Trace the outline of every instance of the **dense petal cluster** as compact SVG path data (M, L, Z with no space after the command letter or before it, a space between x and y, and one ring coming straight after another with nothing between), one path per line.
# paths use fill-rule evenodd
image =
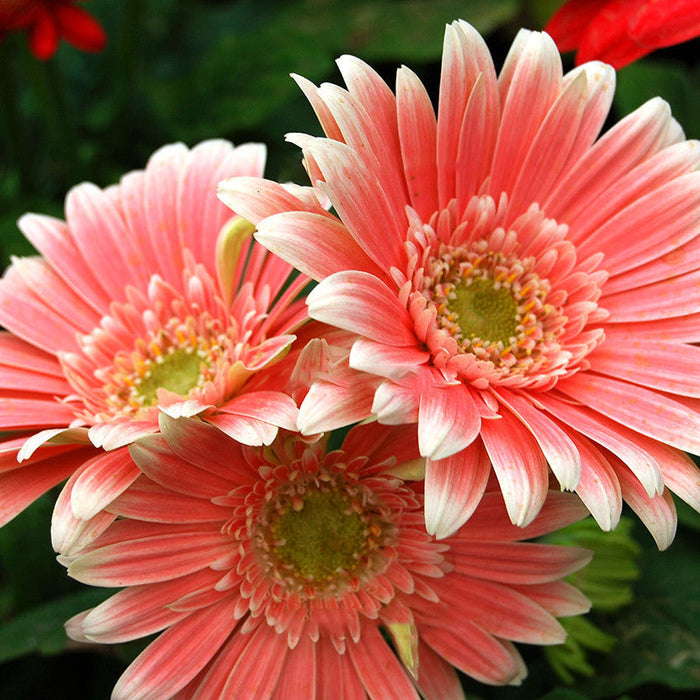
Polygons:
M526 669L512 641L546 645L563 641L563 629L555 618L587 611L587 599L561 579L589 562L588 550L519 541L557 529L587 513L575 495L553 492L540 516L524 530L510 524L498 490L489 489L471 522L455 535L439 542L424 532L421 489L393 475L418 454L414 429L371 424L352 429L340 450L327 451L323 440L309 444L298 435L281 433L271 447L245 447L198 420L161 415L162 432L132 444L131 453L144 474L107 508L118 520L96 539L61 549L70 575L90 585L124 587L106 602L69 620L66 628L75 640L114 643L162 632L128 668L115 687L113 700L148 698L326 698L402 700L462 697L455 667L487 684L519 683Z
M353 369L374 379L372 413L384 424L416 423L421 454L426 457L425 510L429 533L448 536L468 519L485 489L493 466L514 524L527 525L541 509L549 487L548 465L563 489L575 489L603 529L615 527L623 498L636 510L663 549L674 538L676 515L669 489L699 509L700 473L683 451L700 454L699 354L700 308L697 279L700 269L700 147L685 137L663 100L649 101L598 139L613 96L614 74L610 67L594 61L563 75L559 54L548 35L523 30L517 37L498 76L483 38L461 20L447 27L437 115L421 81L405 66L398 71L395 94L372 68L348 55L337 61L348 88L296 78L322 123L327 138L293 134L313 183L328 197L337 216L293 198L273 182L239 177L222 184L220 198L258 226L257 239L320 283L308 297L310 317L357 335L340 370ZM313 411L301 407L300 430L308 434L338 426L347 402L347 391L334 392L326 374Z
M592 60L601 60L618 69L657 49L681 43L700 35L700 0L608 0L569 0L551 17L544 30L551 35L562 52L576 50L576 65Z
M62 38L80 50L88 52L98 52L103 50L107 42L107 37L101 25L88 13L75 4L81 0L4 0L0 5L0 39L11 31L27 31L31 51L38 58L44 60L50 59L55 53Z
M238 146L215 139L189 150L183 144L167 146L154 153L145 170L127 173L118 185L102 190L88 182L75 187L66 198L66 221L33 214L23 216L18 225L43 257L15 259L0 282L0 323L9 331L0 334L0 430L24 433L3 444L0 519L3 523L47 489L81 468L73 489L73 515L88 519L139 475L137 469L124 449L112 454L84 446L70 455L55 445L69 443L113 450L158 429L158 413L163 410L174 416L200 416L245 444L270 444L279 428L296 429L297 406L284 390L285 370L266 371L284 357L295 337L292 331L307 318L304 302L295 299L307 281L302 275L291 281L292 268L251 240L253 228L216 199L216 183L228 174L262 175L266 149L257 143Z

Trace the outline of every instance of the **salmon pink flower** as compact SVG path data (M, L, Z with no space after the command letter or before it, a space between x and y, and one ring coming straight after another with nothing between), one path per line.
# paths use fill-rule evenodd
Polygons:
M577 65L592 60L601 60L619 69L656 49L682 43L700 35L700 0L588 0L568 0L552 17L544 29L550 34L562 52L577 49L576 60Z
M107 37L101 25L86 11L76 6L77 0L3 0L0 4L0 39L10 31L27 30L30 49L37 58L44 60L50 59L56 52L60 39L64 39L80 50L88 52L98 52L103 50L107 42Z
M468 24L456 21L446 31L437 117L423 84L406 66L398 70L396 95L368 65L348 55L337 61L349 89L297 79L315 109L328 138L293 135L288 138L302 146L310 178L328 197L338 217L291 200L279 185L252 177L229 180L219 189L222 199L258 226L257 239L320 283L308 297L310 317L358 335L349 352L348 366L376 378L372 412L384 424L416 423L421 454L426 457L425 513L428 532L443 538L466 521L481 497L493 465L513 523L526 526L540 510L549 486L548 464L563 489L575 489L603 529L616 526L624 498L639 514L662 548L675 536L676 516L669 489L700 509L700 473L683 451L700 454L700 328L700 180L698 143L686 140L664 101L652 99L597 140L613 96L614 74L610 66L591 62L563 76L559 54L548 35L523 31L517 37L498 78L483 38ZM299 430L309 434L335 426L345 398L328 390L310 413L301 405Z
M74 466L47 472L44 460L31 459L31 467L10 463L12 454L26 460L43 443L76 443L111 450L158 429L158 412L200 417L244 443L256 445L271 443L279 427L296 429L296 403L284 391L285 378L278 370L266 371L283 357L294 339L293 329L307 318L304 302L295 298L306 281L302 275L287 285L292 268L252 241L252 225L235 216L216 198L216 183L227 174L261 175L266 154L263 145L247 144L235 148L226 141L207 141L190 150L181 144L168 146L155 153L144 170L127 173L118 185L102 190L91 184L80 184L67 195L66 222L30 213L18 225L43 257L15 259L0 283L0 323L10 332L0 335L0 431L33 431L6 444L7 460L0 478L2 521L6 521L45 490L75 471L75 483L71 482L73 514L87 520L139 475L126 450L112 454L96 451L84 467L84 447L75 453ZM3 480L13 483L12 496Z
M578 615L589 608L586 598L561 579L590 561L588 550L524 542L582 517L587 512L575 495L552 492L539 517L525 530L509 523L499 490L489 490L467 527L439 543L424 530L421 489L396 478L403 462L418 456L414 429L373 424L352 429L340 450L326 452L322 439L308 445L297 436L281 434L269 448L242 446L202 422L163 416L162 433L141 439L129 448L144 474L108 507L119 519L88 546L61 555L70 575L89 585L125 587L99 606L68 621L68 634L80 641L116 643L162 632L127 669L114 688L113 700L156 698L325 698L407 700L421 696L434 700L462 696L454 666L486 684L520 683L526 669L512 641L534 644L560 643L565 635L555 616Z

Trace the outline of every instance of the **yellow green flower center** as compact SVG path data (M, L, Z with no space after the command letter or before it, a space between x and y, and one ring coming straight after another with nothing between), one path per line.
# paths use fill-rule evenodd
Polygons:
M453 286L447 304L448 310L456 315L455 321L459 326L463 336L470 339L479 338L508 345L518 333L519 312L517 304L510 290L504 287L496 288L492 280L483 278L464 280Z
M291 508L281 513L271 527L271 533L279 543L275 548L275 555L280 563L289 566L295 577L308 581L330 581L341 572L352 573L358 565L368 546L363 517L354 511L350 499L345 495L333 492L312 492L298 503L298 510Z
M150 361L143 377L138 380L134 387L134 392L141 404L146 407L156 405L157 401L157 390L161 388L182 396L187 396L191 389L201 384L203 372L207 366L206 357L190 348L176 348L164 356L160 356L157 361Z
M360 484L345 478L343 465L335 465L331 471L321 467L318 474L305 475L297 471L285 472L283 482L272 477L266 486L265 505L252 525L253 542L263 569L272 580L287 590L301 595L308 599L338 595L349 589L355 590L366 580L386 568L391 560L390 546L397 528L385 517L386 509L371 491Z

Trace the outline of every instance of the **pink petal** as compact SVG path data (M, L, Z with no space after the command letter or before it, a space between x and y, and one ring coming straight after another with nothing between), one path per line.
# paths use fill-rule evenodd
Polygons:
M438 209L437 192L437 170L436 147L437 131L436 118L430 99L424 86L415 74L403 65L397 72L396 85L396 100L397 118L404 173L411 205L423 220L427 220Z
M419 640L419 649L418 653L419 663L419 675L416 683L422 695L427 700L464 700L464 693L458 676L454 668L439 655L428 645Z
M156 536L147 536L129 541L119 542L96 548L72 561L68 568L69 575L85 584L120 587L162 581L192 573L208 567L218 559L230 554L232 545L229 539L207 525L200 525L178 527L172 525L169 533Z
M48 400L21 398L12 398L0 397L0 430L14 429L42 428L50 426L66 426L74 420L75 416L73 410L67 405L52 399Z
M468 620L462 620L458 629L454 628L426 626L420 628L420 634L423 640L443 658L461 671L481 682L492 684L518 684L526 673L523 663L514 647L493 637L477 625Z
M92 450L78 449L33 463L29 463L11 471L0 473L0 526L6 524L40 496L51 488L67 478L83 461L93 454Z
M113 452L97 455L91 460L73 485L71 503L74 515L79 519L87 520L93 517L126 489L138 476L140 472L126 449L120 449Z
M132 459L147 476L163 486L178 493L208 499L228 493L231 487L231 480L197 467L191 463L180 458L171 450L161 436L153 436L142 439L131 445L129 449Z
M279 681L274 693L274 700L299 700L303 698L311 699L315 697L315 689L318 675L327 673L327 668L317 669L316 664L316 642L312 641L307 635L303 635L294 649L287 651L284 665L279 673Z
M348 271L337 273L327 278L311 291L307 299L309 315L318 320L348 331L365 336L372 340L389 345L414 346L418 343L413 328L413 323L405 307L400 303L396 294L379 279L367 273L358 271Z
M593 555L589 550L568 546L564 547L539 543L479 542L456 540L450 543L451 550L454 554L455 571L471 577L507 584L534 584L556 581L577 571L589 563Z
M170 697L192 679L207 663L218 650L235 625L232 602L228 599L219 604L190 615L183 621L171 627L163 633L142 652L121 677L115 686L112 695L113 700L147 700L158 697Z
M304 150L305 155L312 157L324 176L324 186L339 216L361 248L380 268L388 272L392 264L402 267L405 257L402 242L408 224L403 210L392 210L387 194L377 180L375 174L370 171L358 153L343 143L321 139L310 140Z
M249 635L248 643L242 651L231 670L227 681L221 693L222 698L270 697L274 689L280 680L280 673L287 655L290 651L287 642L286 636L277 633L265 624L261 624L256 630Z
M466 448L447 458L436 461L429 459L426 463L425 486L425 519L427 532L439 539L449 536L458 530L470 517L480 502L491 472L491 463L481 441L475 441Z
M295 430L298 410L293 400L287 395L279 392L269 391L251 391L237 396L220 407L219 412L257 419L288 430Z
M637 515L653 536L659 550L665 550L670 546L675 536L677 525L677 518L676 511L672 496L667 489L663 494L650 497L627 467L616 459L613 463L621 487L623 498Z
M622 494L616 474L605 455L598 447L579 434L572 434L571 438L577 446L582 462L581 478L576 491L602 530L607 531L613 530L618 524L622 509Z
M347 645L347 652L366 691L371 698L382 698L382 700L418 700L418 695L408 676L375 626L371 624L363 625L361 640L356 644L352 643ZM376 672L376 668L382 668L381 674Z
M579 482L581 470L581 461L576 447L565 431L552 421L540 410L533 405L528 399L517 393L502 391L498 394L499 400L511 410L534 436L555 476L564 490L574 490Z
M268 217L260 222L255 236L258 241L272 252L315 280L321 280L336 272L348 269L360 270L376 276L382 275L382 271L364 252L340 222L322 215L305 212L287 212Z
M587 372L575 375L558 384L559 390L604 415L643 434L671 445L685 451L700 454L700 416L680 403L660 393L624 382ZM679 424L684 426L683 432L678 430Z
M503 412L500 419L482 421L481 435L500 485L512 523L522 527L530 524L539 512L547 495L548 485L548 472L545 457L534 438L518 419L508 412Z
M225 522L230 516L229 511L206 500L175 493L164 489L145 477L140 477L130 485L131 486L108 505L108 510L117 515L144 521L179 523L192 522Z

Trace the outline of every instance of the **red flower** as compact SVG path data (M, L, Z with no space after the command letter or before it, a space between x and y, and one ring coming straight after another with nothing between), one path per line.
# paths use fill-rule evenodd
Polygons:
M76 0L4 0L0 5L0 40L10 31L27 30L31 50L36 57L42 60L48 60L56 52L60 38L64 39L77 48L89 52L98 52L104 49L108 38L101 26L90 14L75 6Z
M606 62L618 69L657 49L681 43L700 35L700 0L611 0L568 0L550 20L544 30L552 36L562 53L577 49L576 65L595 59Z

